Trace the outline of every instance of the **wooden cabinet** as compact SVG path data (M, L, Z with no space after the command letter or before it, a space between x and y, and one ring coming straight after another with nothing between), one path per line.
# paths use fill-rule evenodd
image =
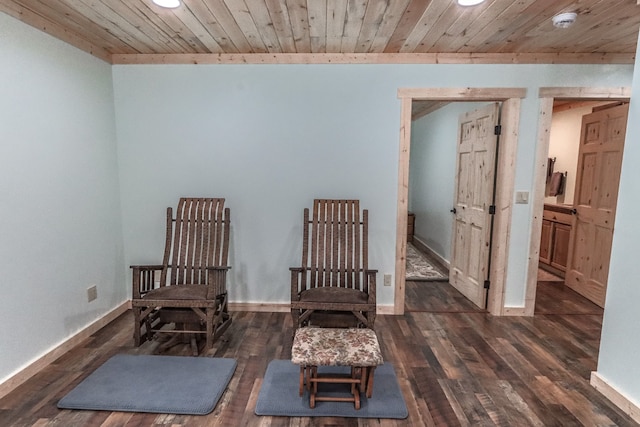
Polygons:
M553 244L551 254L550 265L563 271L566 271L569 247L569 243L571 230L571 226L566 224L558 223L553 223Z
M408 215L407 228L407 242L413 242L414 229L415 223L415 215L409 211Z
M550 260L552 239L551 237L553 226L551 221L543 219L542 224L542 229L540 247L540 253L539 257L541 263L550 264Z
M569 247L569 243L571 235L571 223L572 219L571 208L567 206L545 205L543 215L542 228L539 259L541 267L563 277L566 270Z

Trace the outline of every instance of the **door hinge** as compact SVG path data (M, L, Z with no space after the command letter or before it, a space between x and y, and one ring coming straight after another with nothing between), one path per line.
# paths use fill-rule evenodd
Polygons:
M494 135L501 135L502 126L500 125L496 125L494 129Z
M485 280L484 283L484 289L489 289L490 287L490 282L489 280Z
M489 214L494 215L496 211L496 207L495 205L491 205L490 207L489 205Z

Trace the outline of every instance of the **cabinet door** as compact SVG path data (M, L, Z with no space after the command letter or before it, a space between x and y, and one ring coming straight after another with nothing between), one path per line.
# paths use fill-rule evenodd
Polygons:
M541 237L539 258L540 262L547 264L551 263L551 254L552 232L552 222L547 220L543 219L542 224L542 230Z
M571 229L571 226L554 222L553 227L554 228L553 235L553 247L551 253L551 265L563 271L566 271L567 262Z

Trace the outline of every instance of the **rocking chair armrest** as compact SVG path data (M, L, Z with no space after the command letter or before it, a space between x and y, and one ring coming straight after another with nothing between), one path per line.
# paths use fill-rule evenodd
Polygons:
M206 266L207 274L207 281L208 285L207 298L209 299L213 299L217 297L226 293L226 280L227 272L232 268L229 266Z
M295 301L299 300L300 290L299 288L300 278L307 268L303 267L290 267L291 277L291 301Z
M133 269L133 296L132 294L133 299L140 299L142 294L147 292L155 287L155 271L162 271L165 267L162 265L132 265L129 267ZM146 274L152 272L152 274Z
M210 271L221 270L222 270L226 271L231 269L231 266L209 266L205 268Z
M365 275L367 278L367 284L366 282L368 293L368 301L371 305L376 303L376 277L378 270L367 269L365 271Z
M133 271L138 270L144 271L155 270L161 270L165 268L163 265L132 265L129 267L135 270Z

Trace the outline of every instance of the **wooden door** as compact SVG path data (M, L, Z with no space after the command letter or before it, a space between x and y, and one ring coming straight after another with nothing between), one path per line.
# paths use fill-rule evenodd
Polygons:
M485 308L486 294L484 283L488 279L490 250L491 220L490 208L493 202L497 137L495 130L499 122L499 105L497 103L462 115L459 120L459 128L457 146L457 161L454 200L454 215L452 239L452 252L449 281L456 289L481 308Z
M574 200L575 213L572 226L572 234L569 251L567 272L565 282L571 288L600 306L604 306L614 225L620 173L625 137L628 112L628 104L598 111L583 117Z

